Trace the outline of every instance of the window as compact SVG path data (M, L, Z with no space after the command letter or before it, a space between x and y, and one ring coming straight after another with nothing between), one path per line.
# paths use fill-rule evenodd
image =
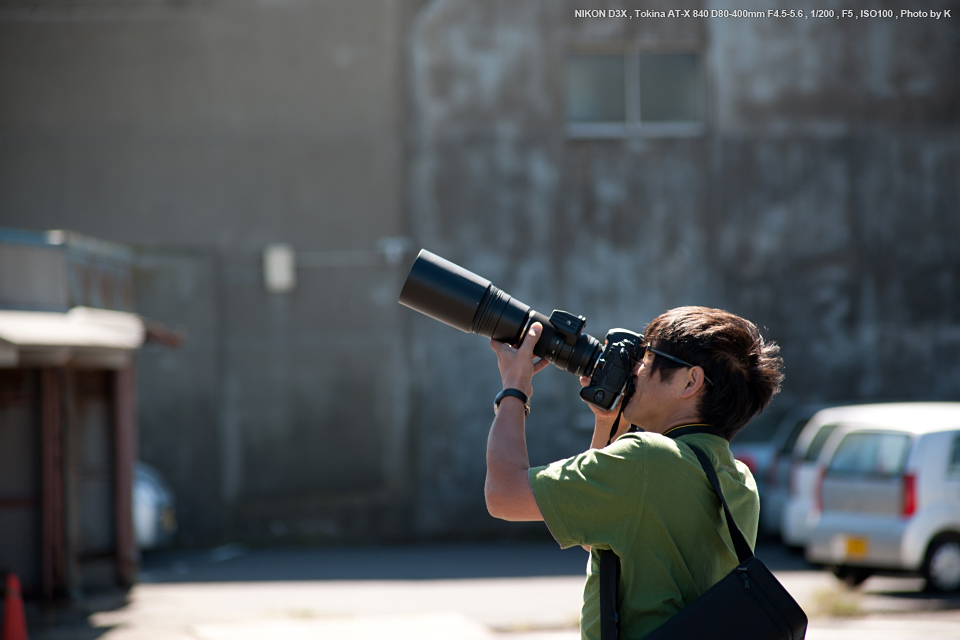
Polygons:
M699 53L655 53L636 52L627 54L595 53L568 54L566 61L565 101L568 130L571 135L587 137L613 137L637 133L645 135L698 135L704 133L706 107L702 58Z
M953 439L948 465L948 475L955 477L960 477L960 434Z
M779 449L779 453L782 454L789 455L794 449L797 441L802 431L809 421L809 418L804 418L796 422L795 422L788 435Z
M893 476L902 473L910 447L910 438L907 434L893 433L880 433L856 432L846 435L840 443L829 465L828 473L833 474L884 476Z
M819 456L821 450L829 437L837 427L837 424L825 424L817 431L803 456L804 462L815 462Z
M700 59L698 54L649 54L638 56L638 76L640 99L640 122L703 122L704 112Z
M626 116L624 81L624 63L623 56L615 55L583 55L569 57L567 61L566 78L566 101L568 122L580 123L625 122Z

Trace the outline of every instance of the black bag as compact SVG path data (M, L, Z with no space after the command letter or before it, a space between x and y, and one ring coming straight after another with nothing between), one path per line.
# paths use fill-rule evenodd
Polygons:
M746 638L760 640L802 640L806 635L807 617L798 604L760 560L756 558L734 520L722 493L714 468L703 451L691 445L713 488L722 503L727 524L740 564L726 576L664 624L646 636L647 640L689 639L693 638L742 640ZM601 640L617 640L618 605L619 558L611 551L601 551L600 585L601 611Z

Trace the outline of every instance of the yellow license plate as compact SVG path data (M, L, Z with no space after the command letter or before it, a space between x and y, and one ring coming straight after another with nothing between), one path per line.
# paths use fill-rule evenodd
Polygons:
M161 528L166 533L172 533L177 527L176 516L174 511L168 507L163 510L161 514Z
M848 537L846 543L846 553L847 557L853 559L866 557L869 551L869 539L862 537Z

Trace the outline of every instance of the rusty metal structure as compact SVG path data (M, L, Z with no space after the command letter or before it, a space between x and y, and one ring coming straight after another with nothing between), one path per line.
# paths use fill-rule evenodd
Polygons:
M0 568L19 574L27 596L81 595L85 589L132 584L136 577L138 558L132 523L132 492L137 428L133 355L147 335L142 321L133 313L129 249L71 233L0 230L0 541Z

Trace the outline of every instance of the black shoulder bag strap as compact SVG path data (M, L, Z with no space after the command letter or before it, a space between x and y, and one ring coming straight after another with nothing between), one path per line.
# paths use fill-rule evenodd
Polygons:
M600 550L600 577L601 640L618 640L620 559L612 550ZM738 559L741 564L754 554L739 528L736 524L721 490L718 477L712 464L704 451L694 445L688 445L696 456L723 507L726 521ZM675 436L706 431L695 427L677 429Z
M700 448L688 444L697 457L723 507L726 521L738 560L741 564L755 555L735 521L730 511L727 503L722 493L717 475L714 468L706 454Z
M600 591L601 617L601 640L618 640L619 606L619 583L621 568L619 557L611 550L600 550Z
M619 600L619 583L621 568L619 557L612 550L600 550L600 571L599 575L600 585L601 619L601 640L617 640L619 616L618 610ZM610 431L607 444L611 444L618 429L625 408L637 388L632 376L628 381L623 397L621 398L619 411ZM631 425L631 431L635 429L635 425Z

